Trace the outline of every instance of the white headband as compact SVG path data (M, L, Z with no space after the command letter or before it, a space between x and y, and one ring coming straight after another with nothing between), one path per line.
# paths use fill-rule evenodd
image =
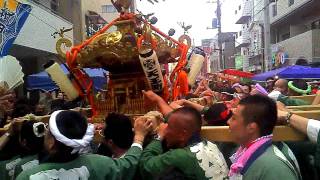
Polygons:
M59 110L52 113L49 120L49 129L51 133L55 138L58 141L69 147L72 147L73 149L74 150L70 153L73 154L74 154L78 152L81 154L86 153L88 152L90 143L93 139L94 135L94 125L89 123L85 134L82 139L70 139L61 134L56 124L56 116L63 110Z

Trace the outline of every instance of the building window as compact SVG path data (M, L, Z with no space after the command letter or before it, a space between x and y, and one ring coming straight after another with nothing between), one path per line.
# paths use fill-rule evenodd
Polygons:
M241 10L241 6L240 4L238 9Z
M311 25L311 29L320 29L320 20L319 20L312 22Z
M235 14L237 14L237 10L235 10Z
M53 12L57 12L59 4L58 0L51 0L50 5L51 9Z
M102 10L102 13L113 13L117 12L117 11L113 5L103 5L101 6Z
M273 17L277 16L277 4L273 4L272 7L272 15Z
M288 0L288 5L289 7L294 4L294 0Z
M239 32L239 37L242 36L242 31Z
M281 36L282 40L283 41L290 38L290 33L285 33L287 34L284 34Z

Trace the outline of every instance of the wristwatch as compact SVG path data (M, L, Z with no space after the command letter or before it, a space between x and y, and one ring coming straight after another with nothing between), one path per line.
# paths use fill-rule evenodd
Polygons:
M286 116L286 120L285 118L287 125L290 125L290 119L293 114L290 112L288 112Z

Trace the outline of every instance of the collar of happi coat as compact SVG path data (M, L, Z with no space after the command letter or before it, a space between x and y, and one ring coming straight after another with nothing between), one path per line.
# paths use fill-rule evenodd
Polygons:
M257 139L251 143L250 142L250 146L246 146L246 147L241 146L237 151L237 152L230 157L231 162L233 163L230 168L229 175L229 177L235 176L240 174L243 175L254 161L262 154L264 153L266 149L272 145L272 134L270 135L264 136Z

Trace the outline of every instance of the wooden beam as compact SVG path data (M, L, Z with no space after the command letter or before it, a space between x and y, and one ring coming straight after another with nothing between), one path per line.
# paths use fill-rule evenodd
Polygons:
M234 142L234 140L229 130L229 126L203 126L201 132L201 136L206 139L211 141L222 142ZM290 127L286 126L276 126L273 135L274 135L273 140L276 141L298 141L305 140L307 136Z
M234 142L234 140L229 130L229 126L203 126L201 132L201 136L206 139L211 141L220 142ZM306 139L306 135L305 135L290 127L286 126L276 126L274 130L274 135L273 140L276 141L302 141ZM103 137L99 134L99 130L95 132L94 143L98 143L103 141Z
M292 111L292 113L299 115L303 117L311 119L320 120L320 110L313 110L309 111Z
M229 131L229 127L227 126L205 126L203 127L202 128L201 135L205 138L209 140L223 142L232 142L233 140ZM303 140L307 137L306 136L290 127L284 126L276 126L274 132L274 140L277 141L298 141ZM293 111L293 113L301 116L318 120L320 120L320 110L313 110L311 111ZM104 139L103 138L99 133L99 131L96 131L95 134L94 142L100 142ZM4 134L8 129L7 125L5 128L0 128L0 135ZM49 119L49 116L43 116L45 117L41 117L41 121L45 122L47 123ZM133 117L138 115L127 114Z
M309 111L316 110L320 110L320 105L304 105L302 106L287 106L286 108L291 110L300 111Z

